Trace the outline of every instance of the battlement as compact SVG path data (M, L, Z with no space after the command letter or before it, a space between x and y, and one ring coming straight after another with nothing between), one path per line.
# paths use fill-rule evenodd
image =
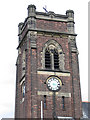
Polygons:
M21 41L21 39L23 39L28 31L34 31L41 32L39 31L44 32L42 31L46 32L50 32L55 34L59 34L72 35L76 36L76 35L74 31L74 11L72 10L67 10L65 15L57 14L56 15L53 11L45 12L40 12L36 11L36 6L34 5L29 5L27 9L28 11L28 15L24 22L19 23L18 28L19 28L18 32L19 38L19 44Z

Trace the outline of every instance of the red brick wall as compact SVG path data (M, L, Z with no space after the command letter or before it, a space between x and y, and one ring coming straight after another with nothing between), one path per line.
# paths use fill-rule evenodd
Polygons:
M20 77L21 62L20 61L18 72L18 94L18 101L16 109L17 113L16 117L29 118L40 118L41 103L40 105L41 100L44 101L44 97L42 94L41 96L37 95L37 91L49 91L47 88L46 84L44 83L49 76L50 75L41 75L37 74L37 70L42 68L41 59L42 61L41 53L45 44L48 40L52 40L52 39L56 41L60 44L65 55L65 70L70 71L70 76L59 76L63 83L64 84L60 92L65 93L63 92L71 93L71 97L67 98L65 98L65 110L62 110L62 97L57 97L56 95L56 115L59 116L74 116L74 111L75 113L75 115L78 119L81 115L80 110L81 110L80 101L80 89L78 65L78 60L75 52L75 54L70 54L70 46L68 43L68 37L65 37L65 36L61 38L60 36L48 36L45 34L43 34L41 35L37 33L36 47L34 50L33 48L31 49L30 43L31 39L27 37L26 39L25 37L25 43L23 47L21 44L21 50L22 52L25 48L26 50L26 72L25 76L26 90L25 99L23 103L21 104L19 103L21 99L20 87L19 83ZM54 21L42 20L37 19L36 22L36 28L38 28L48 30L53 30L61 32L67 32L67 23L65 22L58 22ZM52 96L48 96L46 97L47 103L47 107L45 111L44 109L44 117L47 118L52 118L53 110L52 111L53 105L53 101ZM72 84L72 74L73 76L73 81L75 81ZM75 92L73 96L73 86L74 88L74 92ZM75 64L73 68L72 69L72 64ZM28 45L29 43L29 45L28 49L26 49ZM71 55L72 55L72 59L71 60ZM25 30L24 32L26 32L26 28ZM19 59L21 59L21 55ZM25 33L23 33L24 36ZM74 100L73 98L74 96ZM75 105L74 103L75 101ZM73 84L74 83L74 86Z
M72 60L71 58L72 62L72 69L73 83L73 87L74 91L73 89L74 99L74 104L75 116L76 118L80 118L81 115L82 117L82 113L81 100L81 96L80 83L79 70L78 56L76 53L72 53Z
M53 36L54 37L50 36L42 35L43 36L39 35L37 37L37 68L40 69L42 68L41 59L42 61L41 53L45 44L48 40L52 40L52 39L56 41L60 44L62 48L64 53L65 53L65 70L71 71L70 70L70 66L69 53L68 38L62 37L64 38ZM67 24L63 22L46 21L44 20L37 20L37 28L53 30L56 30L62 32L64 31L65 33L67 30ZM56 97L56 114L59 116L72 116L72 104L71 106L72 99L70 98L65 98L65 111L62 111L62 98L60 97ZM49 117L51 118L53 113L53 109L52 111L53 105L53 101L52 96L47 96L47 108L48 109L44 110L44 117L49 118ZM71 81L71 77L61 77L59 76L63 82L64 85L63 86L60 92L68 92L72 93ZM38 75L37 79L38 83L38 90L41 91L48 91L46 84L44 84L44 83L49 76L50 75ZM38 105L39 110L38 113L39 111L38 117L40 117L40 101L44 99L44 96L40 96L40 98L38 95L38 103L39 107Z
M53 21L43 20L37 19L36 24L36 28L38 28L48 30L53 30L61 32L67 32L67 24L64 22L59 22Z

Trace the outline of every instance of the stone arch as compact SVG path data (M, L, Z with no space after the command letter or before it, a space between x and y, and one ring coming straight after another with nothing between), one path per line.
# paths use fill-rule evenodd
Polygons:
M59 57L59 70L64 70L64 64L65 66L64 58L65 60L63 51L62 47L56 40L52 39L50 40L48 40L45 44L42 51L42 59L41 64L42 62L42 69L45 69L45 53L46 49L49 50L52 55L53 50L57 50ZM52 60L52 67L53 65L53 61L55 60ZM54 69L54 67L51 68Z

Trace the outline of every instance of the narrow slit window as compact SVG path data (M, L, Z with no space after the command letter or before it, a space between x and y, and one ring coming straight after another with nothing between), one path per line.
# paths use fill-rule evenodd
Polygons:
M58 52L54 51L54 69L59 69L59 57Z
M45 55L45 68L51 68L51 59L49 51L46 50Z
M46 95L44 95L44 109L46 109Z
M62 107L64 111L65 109L65 98L66 97L62 96Z
M22 86L21 90L23 99L25 96L25 82L23 82L21 88Z

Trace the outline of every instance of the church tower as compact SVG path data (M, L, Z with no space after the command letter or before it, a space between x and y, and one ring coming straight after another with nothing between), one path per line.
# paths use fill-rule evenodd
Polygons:
M18 50L18 55L16 65L17 69L16 82L16 92L15 113L15 118L52 118L78 120L82 117L81 102L81 91L80 86L79 69L78 56L78 52L76 44L76 38L77 34L75 34L74 27L75 22L74 21L74 11L72 10L67 10L65 15L57 14L51 11L47 12L38 12L36 11L36 7L33 5L29 5L28 8L28 16L23 23L19 23L18 27L19 29L19 44L17 48Z

